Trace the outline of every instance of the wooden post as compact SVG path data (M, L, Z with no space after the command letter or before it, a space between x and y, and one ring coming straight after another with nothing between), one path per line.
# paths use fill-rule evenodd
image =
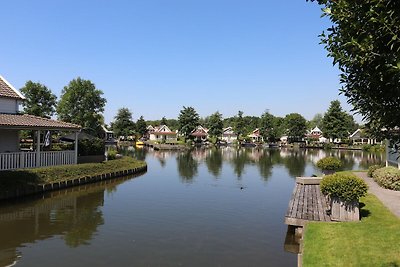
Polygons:
M79 132L75 132L75 144L74 148L75 156L75 164L79 163L78 162L78 136Z
M36 167L40 167L40 130L38 130L36 131L37 135L37 142L36 146L37 144L36 151Z
M385 166L387 167L389 166L388 162L389 152L389 141L388 139L385 140L386 142L385 141L386 145L386 150L385 148L386 155L386 159Z

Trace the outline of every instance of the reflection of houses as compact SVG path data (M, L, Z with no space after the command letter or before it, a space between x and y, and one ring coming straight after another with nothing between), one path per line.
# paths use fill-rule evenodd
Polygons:
M149 135L149 139L152 141L163 142L176 142L177 140L177 136L176 132L171 131L166 125L161 125L161 126L153 128L153 130L150 129ZM148 126L149 129L150 126Z
M374 144L378 143L376 139L370 138L367 136L366 135L363 130L359 129L358 129L348 137L350 138L348 139L352 140L354 145L361 144L361 145L366 144ZM379 143L381 143L380 141Z
M50 131L64 131L75 132L75 140L77 140L77 135L81 127L77 125L35 116L20 114L18 110L21 103L26 98L2 77L0 75L0 170L27 168L46 166L70 164L77 164L77 159L78 145L76 141L74 150L64 151L43 151L45 147L49 148L51 135ZM36 136L35 152L21 152L19 142L19 131L22 130L34 131Z
M224 128L223 131L221 139L227 143L229 144L234 142L237 138L236 134L234 132L232 127L226 127L228 128Z
M262 135L261 136L260 131L258 128L256 129L250 134L247 136L250 138L251 142L255 143L262 142L264 141Z
M208 135L208 129L201 126L198 126L190 135L193 137L195 142L203 142L207 141Z

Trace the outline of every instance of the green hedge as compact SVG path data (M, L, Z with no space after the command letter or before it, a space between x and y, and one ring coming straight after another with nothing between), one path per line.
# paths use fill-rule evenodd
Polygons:
M389 166L391 167L386 167L378 169L373 172L373 179L381 186L385 188L393 190L400 191L400 170L394 167Z
M103 155L105 151L105 145L104 140L103 140L99 138L96 138L92 140L80 140L78 146L78 152L79 156L98 155Z
M369 166L367 174L368 177L373 177L374 170L375 172L376 170L384 167L385 166L380 165L371 165L373 166Z
M337 170L341 168L342 166L342 162L338 159L334 157L327 157L320 159L317 163L317 167L323 170Z
M325 176L322 180L320 185L322 193L331 197L337 197L347 202L356 201L361 197L365 196L368 190L368 186L362 179L358 177L354 174L349 172L341 172L330 175Z

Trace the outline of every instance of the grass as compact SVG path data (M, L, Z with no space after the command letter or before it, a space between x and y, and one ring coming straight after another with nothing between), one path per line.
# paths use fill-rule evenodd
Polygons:
M129 157L123 157L123 158L100 163L90 163L75 165L69 165L49 167L45 167L33 169L29 169L9 171L0 171L0 191L8 191L26 187L28 185L42 184L47 183L65 181L86 176L90 176L126 170L144 166L147 164L143 161L139 161Z
M374 195L368 194L367 196L360 199L361 212L362 218L360 222L326 223L309 223L306 228L305 232L304 241L303 266L307 267L312 266L372 266L376 267L381 266L400 266L400 220L387 209Z

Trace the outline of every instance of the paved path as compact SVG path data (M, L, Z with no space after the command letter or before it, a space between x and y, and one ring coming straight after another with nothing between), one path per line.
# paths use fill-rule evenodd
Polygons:
M400 218L400 191L395 191L383 188L378 185L372 178L368 177L366 172L355 172L355 174L361 178L368 184L369 188L369 192L374 194L389 210L399 218Z

